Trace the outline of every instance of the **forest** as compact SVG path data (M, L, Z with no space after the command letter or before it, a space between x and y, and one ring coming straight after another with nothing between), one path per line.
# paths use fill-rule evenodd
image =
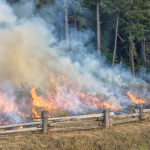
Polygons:
M66 39L66 52L73 50L69 43L73 38L80 39L80 35L78 31L85 32L83 31L89 30L92 32L91 37L89 43L93 45L91 53L96 53L98 59L105 55L108 63L113 66L116 64L120 64L130 69L133 75L142 70L146 72L150 71L150 16L150 1L148 0L94 0L62 0L58 1L50 0L40 0L36 2L37 11L46 7L57 6L57 12L55 9L53 13L55 14L56 20L54 23L56 27L56 36L60 39ZM12 4L14 4L20 0L6 0ZM65 16L62 20L57 20L60 14ZM73 37L71 35L72 30L75 33ZM47 21L48 19L49 16L47 14Z
M64 26L57 26L58 32L60 34L64 34L59 38L66 38L67 44L67 51L72 50L69 46L69 39L70 41L69 32L69 28L74 28L74 32L79 31L83 31L89 29L95 34L89 41L94 45L93 52L94 54L97 49L97 54L99 58L103 55L106 57L110 65L118 64L119 63L126 66L130 68L133 74L133 75L137 72L142 68L146 71L150 71L150 1L148 0L97 0L63 0L62 5L64 4L64 20ZM45 7L45 5L52 5L57 1L49 0L41 0L37 4L37 8ZM56 3L58 4L61 2L59 1ZM57 19L57 12L56 14L55 14ZM61 32L64 30L66 32ZM78 33L76 36L79 36ZM81 38L77 37L75 38Z

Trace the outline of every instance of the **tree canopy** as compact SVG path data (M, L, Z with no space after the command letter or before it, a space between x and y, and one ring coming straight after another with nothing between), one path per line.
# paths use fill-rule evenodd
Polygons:
M68 23L69 27L76 28L76 30L82 31L86 29L92 30L96 34L92 39L91 37L91 42L95 47L92 52L96 51L97 39L96 35L97 29L96 19L96 7L97 1L101 2L100 3L100 7L99 11L100 15L100 27L101 33L100 31L101 37L100 41L101 43L101 49L102 55L106 56L109 63L111 64L113 59L114 43L116 46L115 63L122 63L130 68L134 69L135 72L139 71L141 67L145 67L147 71L150 71L150 12L150 0L96 0L95 1L89 0L67 0L68 6ZM54 5L55 2L56 6L60 1L54 2L57 0L40 0L37 5L37 9L41 9L43 7L47 5ZM119 17L117 29L116 33L116 22L117 16ZM14 3L20 0L8 0L9 2ZM58 30L62 34L60 26L58 26ZM117 42L115 42L115 35L116 37ZM135 68L132 68L134 63Z

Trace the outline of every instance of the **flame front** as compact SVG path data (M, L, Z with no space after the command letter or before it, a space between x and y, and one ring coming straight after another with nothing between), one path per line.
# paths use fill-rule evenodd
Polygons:
M46 93L48 94L44 96L38 96L36 91L36 87L32 88L30 92L31 96L31 102L33 106L32 113L32 117L35 118L39 118L40 116L39 114L41 109L47 109L48 111L53 113L53 112L58 110L67 111L71 111L75 109L77 112L79 108L80 109L82 109L84 107L88 107L86 108L92 107L95 109L104 108L109 108L109 109L117 111L120 110L116 105L112 105L106 102L102 101L97 97L94 96L90 94L81 92L81 90L80 86L77 86L76 89L74 85L73 87L75 88L72 88L73 83L69 82L64 74L61 77L64 83L66 89L60 90L60 91L58 90L56 91L54 96L53 97L50 93Z
M24 112L22 108L12 97L11 101L11 97L5 96L4 97L2 93L0 93L0 116L4 115L4 120L1 116L0 119L0 124L7 124L14 123L9 120L9 116L14 113L20 117L31 119L34 118L40 118L41 114L41 110L48 110L49 114L49 116L59 116L62 114L66 113L67 115L73 111L77 112L81 110L89 110L91 113L91 110L98 110L101 108L108 108L112 110L118 111L119 109L116 105L112 105L106 102L103 101L105 100L100 100L100 96L96 96L87 92L83 92L80 87L79 85L79 81L74 83L67 80L67 77L64 75L62 75L61 78L63 82L63 88L56 89L54 94L53 95L49 92L43 93L42 95L37 92L36 87L31 88L30 93L29 92L31 99L26 103L30 103L24 106L27 107L27 110L25 107L25 111ZM21 99L19 102L21 103Z
M146 102L145 101L139 98L137 98L134 96L129 92L127 92L127 96L130 98L131 102L138 104L142 104Z

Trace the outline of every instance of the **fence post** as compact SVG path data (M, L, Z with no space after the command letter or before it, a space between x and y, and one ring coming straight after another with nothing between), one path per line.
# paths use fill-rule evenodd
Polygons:
M104 112L104 128L109 128L109 113L110 115L109 109L105 109Z
M47 133L48 119L48 111L47 110L43 110L41 113L42 121L42 130L43 134Z
M143 120L143 104L140 104L140 120Z

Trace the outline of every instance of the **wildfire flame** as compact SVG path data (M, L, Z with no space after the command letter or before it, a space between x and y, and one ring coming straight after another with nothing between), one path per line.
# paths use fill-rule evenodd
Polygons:
M127 92L127 96L130 98L131 102L138 104L142 104L146 102L140 98L137 98L134 96L129 92Z
M74 106L73 101L68 100L67 97L64 101L63 99L63 104L60 103L59 99L61 99L60 95L58 92L56 96L52 98L53 97L49 94L44 98L41 96L37 96L36 90L35 86L31 91L32 103L35 108L32 109L32 117L35 118L40 118L40 116L37 111L39 108L43 109L47 109L49 111L55 110L59 109L64 110L67 108L67 110L71 110ZM71 89L67 85L68 91L72 94L69 94L75 98L79 99L84 104L88 104L86 105L92 106L96 108L102 107L112 109L110 110L115 110L117 111L121 109L116 106L117 105L112 105L106 102L102 102L98 97L93 97L92 95L86 94L80 92L76 92L76 93ZM81 106L80 106L81 108L83 107ZM76 109L78 109L77 107ZM35 109L36 108L38 109Z
M0 91L0 114L9 113L13 112L14 110L17 111L17 108L15 104L11 101L8 102L4 100L3 96L2 95Z
M40 116L34 108L32 110L32 118L40 118Z
M115 105L111 105L105 102L104 102L100 104L101 107L108 108L112 110L120 111L119 110L121 109Z
M13 101L10 97L9 100L9 102L2 94L2 92L0 92L0 115L3 115L8 116L12 113L15 112L22 117L28 118L31 116L28 114L22 113L19 109L17 105L14 100ZM6 125L4 124L8 124L12 123L8 120L6 120L2 118L1 122L0 120L0 124Z
M18 130L23 129L23 126L20 126L17 128Z
M32 97L32 102L33 106L34 106L47 109L47 110L56 109L58 108L56 107L54 102L50 99L49 101L49 99L45 99L41 96L37 96L36 90L35 92L36 87L32 88L32 90L30 92L30 93Z
M10 116L11 113L15 112L20 116L22 117L31 119L32 118L40 118L41 114L41 110L45 109L49 111L49 116L53 116L53 113L59 111L60 113L69 111L81 109L84 107L87 108L97 109L102 108L108 108L116 111L120 110L116 105L112 105L108 103L101 100L100 100L99 96L96 96L86 92L83 92L78 84L79 84L79 81L75 82L70 82L65 75L62 75L61 78L64 83L63 89L54 91L56 93L52 95L49 91L43 95L39 94L36 89L36 87L33 87L30 91L29 95L30 93L31 98L29 101L30 107L29 112L24 112L20 109L15 100L12 100L8 97L11 100L8 100L4 97L2 93L0 91L0 115L2 114ZM8 120L7 120L0 118L0 124L6 124L13 123Z

